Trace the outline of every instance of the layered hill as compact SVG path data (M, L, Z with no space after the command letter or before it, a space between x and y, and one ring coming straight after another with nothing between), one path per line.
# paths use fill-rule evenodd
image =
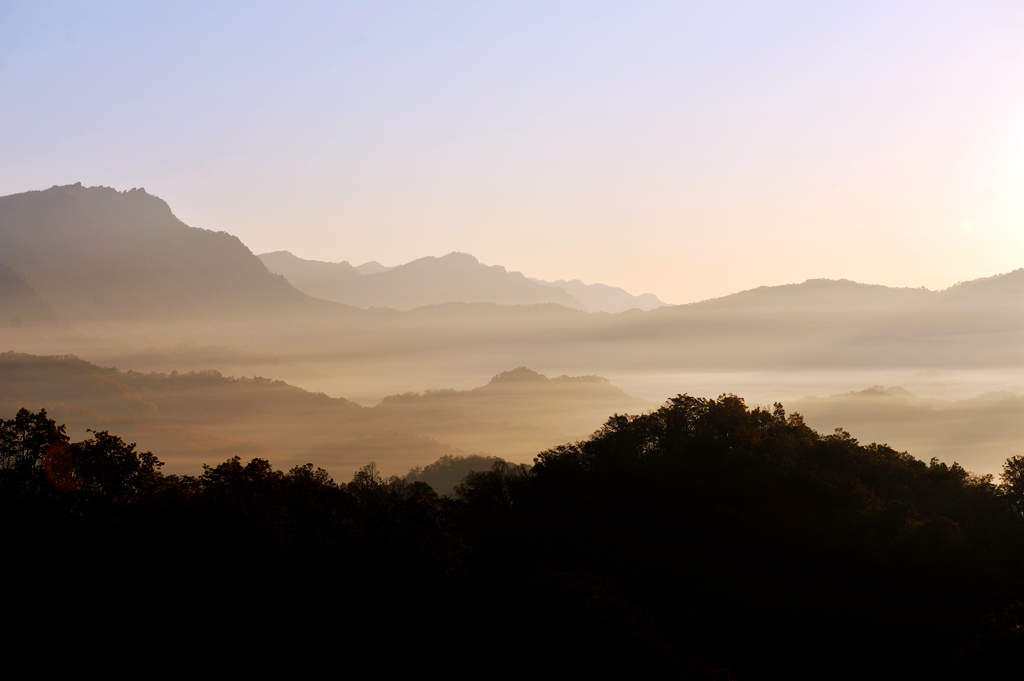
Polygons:
M923 398L899 387L875 386L867 389L818 397L805 397L786 405L802 414L810 426L828 433L840 427L866 440L885 443L927 461L934 457L948 463L956 461L979 473L998 474L1004 459L1024 452L1024 394L1007 391L984 393L968 399L945 399Z
M280 381L257 378L231 378L214 371L179 373L142 373L101 367L74 357L45 357L13 353L0 354L0 412L9 417L20 408L45 409L78 437L88 428L109 429L139 443L140 447L160 452L172 470L193 472L200 464L234 455L267 457L279 465L312 461L344 476L372 461L389 473L401 473L447 454L484 453L525 462L542 449L587 436L610 413L647 407L598 377L546 377L524 368L502 374L483 387L467 391L446 390L404 394L385 399L375 407L363 407L346 400L308 392Z
M386 268L375 262L356 267L347 262L326 262L302 259L285 250L259 255L269 270L282 275L297 288L313 296L359 307L377 306L404 309L448 303L494 303L504 305L521 305L551 303L592 312L620 312L631 308L652 309L664 304L652 294L635 296L622 289L601 284L587 285L578 280L549 282L525 277L522 273L483 264L467 253L453 253L440 257L424 257L402 265Z
M139 189L120 191L104 187L84 187L78 184L0 197L0 262L14 268L30 287L64 316L73 319L128 319L193 315L236 315L314 306L314 302L279 276L270 273L239 239L229 234L190 227L178 220L164 201Z
M74 328L74 334L35 333L21 329L5 347L49 354L73 353L136 369L195 369L213 366L236 373L273 375L295 381L291 368L301 361L307 373L344 376L362 372L383 378L389 389L372 397L448 380L453 374L479 376L497 366L552 366L571 373L690 370L711 371L886 367L1024 367L1024 270L957 285L946 290L901 289L824 279L756 289L693 304L595 315L581 310L590 304L573 282L538 282L501 268L488 267L462 253L395 266L313 263L278 254L272 268L292 267L312 275L297 288L267 267L234 236L184 226L161 200L140 190L126 192L73 185L0 198L0 262L12 268L25 285L16 296L32 302L31 290ZM338 281L351 283L359 306L415 307L411 310L359 309L310 297L307 292L328 297Z
M582 305L582 309L587 311L617 313L635 309L650 310L667 305L653 294L649 293L634 295L621 288L599 283L591 284L586 284L577 279L572 280L556 280L548 283L564 290Z

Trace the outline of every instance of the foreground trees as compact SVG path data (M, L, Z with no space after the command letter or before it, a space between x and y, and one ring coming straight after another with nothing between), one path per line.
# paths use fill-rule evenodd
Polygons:
M427 667L449 676L493 676L517 672L541 677L616 674L642 678L742 678L937 677L972 678L1021 664L1024 526L1020 511L1021 461L1010 459L1001 484L936 461L925 463L881 445L861 445L844 431L822 437L777 405L773 411L750 409L734 395L711 400L678 395L652 414L613 417L589 440L542 452L531 469L498 462L490 471L470 473L452 498L438 497L426 483L383 478L371 466L343 485L312 465L277 472L264 460L231 459L194 477L162 475L158 459L105 432L75 444L42 412L0 422L0 486L5 546L12 548L8 584L77 584L69 609L65 591L29 590L34 608L65 615L95 601L94 617L104 622L140 622L169 637L186 627L192 637L267 638L281 648L323 642L344 659L387 659L391 673Z

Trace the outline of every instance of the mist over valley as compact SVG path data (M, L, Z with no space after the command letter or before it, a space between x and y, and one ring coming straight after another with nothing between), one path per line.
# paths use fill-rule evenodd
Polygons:
M328 396L358 418L309 414L319 431L296 441L293 415L265 421L269 406L247 408L237 395L215 398L214 384L192 389L205 406L190 417L216 422L237 414L200 438L197 423L177 416L177 435L154 436L130 425L125 432L152 449L166 448L169 462L197 465L214 453L250 451L284 462L307 458L345 475L371 460L395 475L446 453L480 453L526 463L543 448L588 436L613 412L642 412L677 394L744 396L752 406L782 401L820 428L847 427L859 440L884 442L928 460L959 461L980 472L997 472L1003 458L1021 444L1019 396L1024 393L1024 269L939 290L895 288L824 279L758 289L675 307L602 285L607 309L635 304L623 312L595 311L564 284L531 280L504 268L484 266L467 254L429 257L396 267L304 261L282 252L257 257L231 234L192 228L177 220L166 203L142 190L121 191L72 185L0 198L0 239L5 349L37 355L69 355L122 370L201 376L263 376ZM439 405L446 388L477 396L491 377L516 365L558 375L605 375L631 395L553 408L564 397L521 396L529 411L500 416L449 395L444 408L466 420L412 418L412 403L395 395L425 391ZM6 381L4 404L67 405L59 390L66 380L40 357L38 387ZM85 394L68 413L74 428L115 426L126 418L85 406ZM854 401L831 396L892 384L914 393L897 403L905 418L892 419L894 401L870 395ZM406 409L393 426L405 445L366 440L385 426L367 424L399 403ZM529 421L537 425L531 436L511 437Z

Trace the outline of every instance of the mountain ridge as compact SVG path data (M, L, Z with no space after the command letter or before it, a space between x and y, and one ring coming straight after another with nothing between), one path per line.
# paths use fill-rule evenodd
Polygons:
M931 303L944 300L1004 305L1017 303L1016 295L1024 294L1024 268L958 283L944 289L893 287L841 279L815 278L801 282L758 287L681 305L665 305L652 294L633 295L605 284L584 284L578 280L541 281L499 266L484 265L472 255L456 251L443 256L426 256L395 267L386 267L373 260L355 267L346 261L336 263L302 259L284 250L255 256L239 238L225 231L192 227L178 220L166 201L138 187L123 191L104 186L84 187L79 183L0 196L0 264L8 265L38 298L50 304L61 301L61 316L80 317L186 313L189 309L213 311L289 307L341 310L345 304L330 300L329 290L306 290L265 262L282 258L305 267L319 268L360 286L393 279L399 281L398 291L416 290L421 297L399 310L453 303L487 303L525 305L554 304L576 310L593 311L601 305L585 302L585 292L599 290L627 297L630 303L613 303L613 314L636 308L663 313L685 308L711 308L761 302L775 296L791 297L777 304L833 303L840 294L856 295L862 304ZM493 278L513 280L527 295L477 296L480 300L459 300L471 286L463 279L448 285L449 295L422 295L423 276L432 276L439 267L486 273ZM113 284L98 292L87 276L72 276L84 263L89 274ZM390 294L383 292L360 302L387 308ZM188 298L170 303L145 297L156 292ZM985 294L1014 296L1010 301L984 300ZM225 276L211 276L222 269Z
M237 237L226 232L191 227L178 219L164 200L137 188L122 192L108 187L84 187L79 183L0 197L0 260L15 269L50 305L59 300L62 315L79 319L167 317L184 314L230 315L322 305L268 270Z
M590 312L619 312L634 308L651 309L665 304L652 294L633 295L622 289L604 284L585 284L578 279L547 281L529 277L500 265L485 265L469 253L455 251L439 256L424 256L396 266L385 267L374 261L356 267L347 261L331 262L300 258L289 251L274 251L257 255L271 271L280 274L301 290L311 295L336 302L363 307L379 305L405 310L423 306L453 302L492 302L505 305L551 303Z

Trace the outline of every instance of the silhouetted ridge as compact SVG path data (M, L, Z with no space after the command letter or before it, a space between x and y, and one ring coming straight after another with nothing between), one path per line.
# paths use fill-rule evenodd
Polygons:
M537 372L526 367L518 367L512 370L506 371L496 375L489 381L488 385L497 385L505 383L521 383L525 382L544 383L550 381L547 377Z
M441 496L453 496L457 486L464 482L470 474L489 471L496 465L513 465L499 458L478 455L458 456L446 455L427 465L415 467L405 476L405 480L410 483L423 482L427 484Z
M517 386L526 384L539 385L545 385L553 387L585 385L583 386L612 386L609 380L600 376L573 376L563 375L551 378L526 367L517 367L517 368L495 375L484 388L490 387Z
M847 393L847 396L853 397L882 398L889 398L893 397L900 398L910 398L914 396L910 391L898 386L889 387L880 385L876 385L863 390Z
M772 286L763 286L722 297L691 304L683 307L697 306L718 308L737 307L748 305L791 307L808 307L834 305L881 306L889 306L901 304L917 304L933 299L935 292L922 288L897 288L856 282L846 279L829 279L819 278L797 283Z
M1024 308L1024 267L1007 273L959 283L941 292L944 297L969 300L973 302L989 305L1010 305Z
M60 301L62 314L75 318L139 318L191 315L234 315L293 309L318 304L290 286L283 278L271 274L240 240L230 234L189 227L175 217L166 202L139 189L121 192L107 187L85 188L78 184L0 197L0 251L5 259L18 263L19 273L45 300Z
M504 267L484 265L467 253L453 252L441 257L427 256L395 267L385 268L373 262L355 268L347 262L329 263L300 259L287 252L276 252L259 256L267 267L286 278L299 289L319 298L362 307L387 307L403 309L458 302L483 302L510 305L553 303L570 307L579 307L578 303L562 289L530 280L518 272L508 272Z
M457 302L485 302L506 305L519 305L551 303L582 310L616 312L632 308L652 308L662 305L661 301L649 294L634 296L621 289L600 284L586 285L578 280L551 282L528 278L520 272L510 271L504 267L483 265L476 257L464 252L453 252L439 257L426 256L398 266L386 268L375 262L354 267L346 261L331 263L300 259L285 250L259 255L269 269L284 276L299 289L317 297L351 305L392 307L402 309Z
M616 313L634 309L649 310L664 306L664 302L652 293L631 294L623 289L599 283L587 284L578 279L568 281L562 280L546 282L563 289L581 303L586 310L603 312Z

